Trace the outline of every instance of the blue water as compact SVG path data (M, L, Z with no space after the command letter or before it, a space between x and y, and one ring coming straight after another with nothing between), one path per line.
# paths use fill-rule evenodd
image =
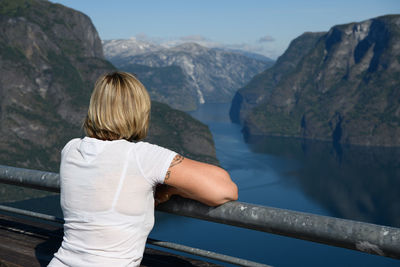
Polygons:
M217 156L222 167L227 169L239 188L239 201L356 220L392 226L400 227L400 149L369 149L361 147L332 147L331 144L280 138L254 138L245 143L239 126L230 122L228 115L229 104L206 104L190 114L209 126L214 138ZM400 261L350 250L260 232L157 212L155 226L149 237L214 251L275 266L400 266ZM44 198L17 202L10 205L61 216L58 195Z
M240 126L230 122L228 115L229 104L207 104L190 114L209 126L214 138L217 156L222 167L227 169L239 188L239 201L319 214L354 219L400 227L400 187L394 187L399 184L400 172L397 162L390 162L390 151L384 151L389 160L380 157L376 159L380 164L376 166L365 160L372 155L359 150L335 149L324 143L315 143L307 144L279 139L257 140L249 144L244 142ZM159 213L157 217L157 223L150 236L162 240L167 240L264 263L275 266L400 266L400 261L335 247L224 225ZM382 182L386 184L381 187L375 185ZM349 156L354 161L345 162ZM362 163L357 165L357 157ZM376 189L384 191L374 193ZM355 182L347 181L354 178ZM378 178L372 175L378 173ZM390 203L380 203L386 201Z

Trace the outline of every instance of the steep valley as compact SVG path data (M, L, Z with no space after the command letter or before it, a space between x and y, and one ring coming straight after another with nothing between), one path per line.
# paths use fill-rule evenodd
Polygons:
M196 109L199 104L210 103L223 103L230 102L236 90L244 85L255 75L273 65L274 61L267 58L263 59L261 55L257 56L249 53L204 47L196 43L185 43L172 47L156 46L150 43L144 43L134 39L127 40L112 40L104 41L105 47L104 51L107 58L120 69L127 70L137 73L140 77L144 77L144 85L149 88L151 96L156 100L170 105L175 108L188 111Z

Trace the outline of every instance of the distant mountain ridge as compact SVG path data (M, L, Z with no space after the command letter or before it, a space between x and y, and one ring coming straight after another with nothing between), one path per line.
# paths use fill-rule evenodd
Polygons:
M382 146L400 146L400 15L386 15L361 22L334 26L326 33L315 34L306 42L297 42L312 36L305 34L294 40L286 52L277 61L274 67L257 76L236 94L232 103L231 116L232 120L242 123L246 136L268 135L275 136L286 136L330 141L336 144L348 144ZM301 53L290 53L297 50ZM286 64L287 68L282 68Z
M189 42L178 42L173 45L169 44L159 44L155 42L148 41L134 37L127 39L118 39L102 40L103 48L106 58L112 61L118 61L119 59L155 51L164 49L168 49L185 43L191 43ZM221 51L237 53L248 57L269 63L274 63L275 60L261 54L256 53L245 50L226 47L221 45L219 46L215 44L211 46L209 45L204 45L200 43L196 43L211 49L219 50Z
M160 45L142 40L137 39L133 37L129 39L122 39L102 40L103 50L106 58L112 61L118 61L124 58L155 51L163 49L164 47Z
M230 102L236 90L242 86L247 82L256 74L264 70L272 65L273 61L255 59L254 56L246 56L241 53L205 47L195 43L185 43L169 48L145 46L139 41L132 39L124 41L103 41L106 45L104 51L107 58L120 69L131 70L138 66L146 66L154 68L163 68L171 66L175 66L181 68L183 74L179 79L184 86L174 88L175 91L179 91L190 97L190 102L194 101L198 104L209 102ZM178 107L183 105L180 99L168 98L158 99L159 95L167 96L168 94L162 92L166 88L159 88L153 84L149 83L144 86L152 87L154 92L159 91L151 96L156 100L164 101L174 107ZM118 47L122 48L125 44L125 48L120 53L116 53ZM185 110L193 109L193 107L187 107ZM135 54L131 56L126 56L129 54ZM153 76L152 79L158 79Z

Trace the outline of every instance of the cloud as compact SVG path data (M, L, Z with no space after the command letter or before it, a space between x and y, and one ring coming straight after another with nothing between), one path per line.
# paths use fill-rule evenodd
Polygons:
M272 37L273 36L267 35L262 37L258 40L258 43L272 42L276 40Z
M226 44L221 44L217 47L223 48L246 51L248 52L260 54L268 57L272 59L275 59L282 54L282 51L274 47L267 47L257 42L258 43L254 43Z
M153 37L148 35L144 33L139 33L132 37L133 38L142 41L143 41L155 44L159 44L163 42L164 40L164 38L158 37Z
M219 45L215 42L210 39L205 37L201 35L187 35L189 36L173 37L166 39L159 43L165 47L171 47L185 43L196 43L203 46L208 47L214 47Z
M236 50L241 50L256 53L261 53L263 50L263 46L255 44L243 43L239 44L230 44L220 45L220 47L225 48Z
M149 38L148 35L147 35L144 33L139 33L137 34L136 34L135 38L141 40L147 40Z
M209 41L209 39L203 36L199 35L188 35L190 36L186 36L180 37L180 40L187 42L200 42Z

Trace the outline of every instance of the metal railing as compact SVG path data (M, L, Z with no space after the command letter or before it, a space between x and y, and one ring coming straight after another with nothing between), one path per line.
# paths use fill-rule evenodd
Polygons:
M189 199L175 198L158 206L157 210L174 214L225 224L291 237L364 252L392 258L400 259L400 229L392 227L378 225L356 221L336 218L258 205L240 202L229 202L217 207L210 207ZM0 182L10 184L56 192L59 192L59 174L0 165Z

